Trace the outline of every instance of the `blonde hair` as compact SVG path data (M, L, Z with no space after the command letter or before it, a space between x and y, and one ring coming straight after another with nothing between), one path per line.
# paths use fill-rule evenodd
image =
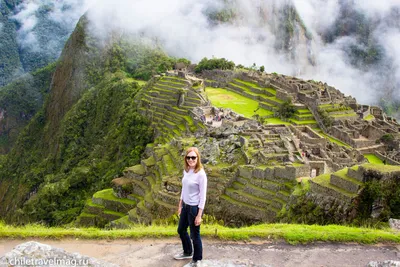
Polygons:
M193 151L194 152L195 152L197 156L197 160L194 172L196 173L202 169L203 167L201 163L201 158L200 153L196 147L191 147L187 149L184 157L184 161L185 171L188 172L190 168L190 167L187 162L187 160L186 158L189 153Z

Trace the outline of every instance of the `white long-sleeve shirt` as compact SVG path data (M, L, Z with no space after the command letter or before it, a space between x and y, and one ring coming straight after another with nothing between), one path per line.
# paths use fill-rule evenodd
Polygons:
M192 206L198 206L198 208L204 209L205 204L206 200L207 182L207 177L204 169L202 169L196 173L194 173L194 170L190 169L189 172L183 171L182 187L181 198L183 201L185 203Z

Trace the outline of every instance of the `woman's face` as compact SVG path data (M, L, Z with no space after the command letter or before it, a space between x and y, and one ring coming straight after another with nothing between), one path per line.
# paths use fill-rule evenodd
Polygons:
M197 158L197 154L193 151L192 151L188 153L186 157L186 160L190 168L195 168L198 159Z

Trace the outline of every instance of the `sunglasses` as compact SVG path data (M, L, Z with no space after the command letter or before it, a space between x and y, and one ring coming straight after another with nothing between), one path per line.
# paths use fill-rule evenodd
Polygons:
M186 156L186 160L191 160L189 159L193 160L196 160L198 158L195 156Z

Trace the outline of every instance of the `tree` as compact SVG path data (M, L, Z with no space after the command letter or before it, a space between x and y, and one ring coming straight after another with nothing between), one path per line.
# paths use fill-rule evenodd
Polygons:
M287 119L293 116L296 110L295 109L291 102L291 101L287 100L289 101L285 101L279 108L277 112L279 117L281 117L283 119Z
M265 67L263 66L262 65L259 69L260 72L264 72L265 71Z
M235 63L232 61L228 61L227 59L223 58L213 58L211 59L203 58L198 64L195 69L195 73L199 73L204 70L212 70L216 69L227 70L233 70L235 66Z

